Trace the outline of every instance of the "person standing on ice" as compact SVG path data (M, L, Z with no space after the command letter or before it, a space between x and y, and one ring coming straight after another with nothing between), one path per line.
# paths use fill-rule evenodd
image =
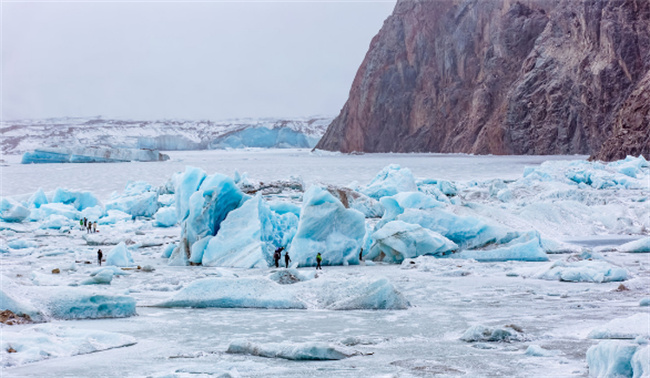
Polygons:
M93 232L97 232L97 221L93 222L95 223L92 223Z
M84 217L83 220L83 227L86 228L87 228L87 223L88 221L86 217Z
M359 254L359 260L360 262L363 261L363 248L361 248Z
M100 248L97 253L98 259L98 263L100 267L102 263L103 254Z
M91 231L92 226L92 222L87 222L86 227L87 233L90 233Z
M288 251L286 251L285 254L285 264L287 269L289 266L289 262L290 264L291 260L289 256Z
M319 252L316 257L317 265L316 269L318 270L318 269L322 270L321 264L322 262L322 257L320 253L321 252Z
M284 248L285 247L280 247L275 250L274 257L275 267L278 268L279 266L279 261L281 257L281 253Z

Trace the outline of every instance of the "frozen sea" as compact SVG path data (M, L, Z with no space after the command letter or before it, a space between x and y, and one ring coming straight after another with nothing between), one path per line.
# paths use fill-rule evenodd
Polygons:
M10 155L1 169L1 196L23 198L41 188L48 193L60 187L91 191L102 201L123 190L128 181L142 180L156 186L164 184L173 174L191 166L232 176L236 170L262 182L298 176L307 184L365 185L389 163L408 167L416 177L449 180L464 186L463 199L480 205L475 212L499 219L509 227L535 228L545 235L571 244L576 252L596 253L610 263L630 272L627 281L597 283L538 279L556 261L568 261L571 253L549 254L550 262L478 262L474 260L437 259L427 256L405 263L325 267L317 279L358 280L386 277L412 305L406 310L357 310L341 311L311 308L305 310L193 308L163 308L155 306L197 279L216 276L267 277L277 269L243 269L195 266L169 266L160 245L135 249L132 256L139 266L151 265L155 270L114 277L111 284L92 287L100 293L127 294L137 300L137 317L50 322L58 326L89 332L101 330L135 337L134 345L71 356L64 352L52 354L37 362L9 367L10 352L1 351L3 377L127 377L494 377L588 377L586 350L600 341L588 338L591 330L612 320L650 312L650 307L639 307L639 301L650 296L650 254L618 252L616 246L647 236L647 198L650 188L607 192L610 204L602 204L604 197L591 192L565 193L568 202L547 214L525 201L540 201L544 193L514 192L516 200L496 200L487 194L495 185L472 185L498 179L503 185L521 178L526 167L538 167L545 161L580 161L587 156L482 156L427 154L381 154L347 155L296 150L170 151L170 161L157 163L71 164L22 165ZM68 234L39 230L36 225L3 223L2 243L21 238L39 245L2 254L2 276L30 288L38 286L55 291L83 281L98 266L82 262L93 261L97 246L87 246L83 231L74 228ZM325 342L355 350L361 354L337 361L300 361L225 353L231 341L241 338L262 345ZM99 227L112 235L121 234L137 242L147 239L166 243L179 240L180 227L156 228L146 218ZM478 325L522 330L510 342L468 342L459 340L468 328ZM548 350L546 357L525 354L531 344ZM28 330L32 325L2 326L0 332ZM41 296L26 298L37 305ZM62 274L50 274L53 268L62 268ZM3 281L3 291L14 289ZM314 268L299 268L308 275Z

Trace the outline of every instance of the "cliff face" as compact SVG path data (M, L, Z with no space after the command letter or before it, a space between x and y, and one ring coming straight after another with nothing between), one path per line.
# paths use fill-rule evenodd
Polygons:
M615 135L615 125L641 119L636 114L641 107L633 105L631 97L641 86L641 81L650 71L650 1L646 0L493 0L450 0L424 1L404 0L398 2L395 9L373 41L352 85L349 98L338 117L332 123L316 148L345 151L388 152L430 151L435 152L465 152L483 154L589 154L597 152L605 140ZM650 132L648 122L640 121L640 128ZM647 103L647 97L637 94L638 101Z

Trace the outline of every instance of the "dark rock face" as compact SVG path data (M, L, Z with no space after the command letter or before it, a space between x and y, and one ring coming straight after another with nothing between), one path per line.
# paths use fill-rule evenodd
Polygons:
M464 152L482 154L595 154L607 139L616 136L615 127L638 121L638 128L650 132L650 124L636 113L647 108L648 99L640 93L632 101L632 96L641 90L641 81L650 71L650 0L492 0L449 0L427 1L401 0L374 40L353 82L348 100L316 148L345 151L388 152L430 151L435 152Z

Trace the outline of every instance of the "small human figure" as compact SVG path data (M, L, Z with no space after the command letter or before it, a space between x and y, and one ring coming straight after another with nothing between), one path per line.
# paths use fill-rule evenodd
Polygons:
M103 254L101 249L99 249L97 253L98 261L99 266L101 266L102 262Z
M317 265L316 269L318 270L318 269L322 270L321 264L322 262L322 257L320 252L319 252L316 257Z
M278 268L279 266L279 261L281 257L281 253L284 248L285 247L280 247L275 250L274 257L275 267Z
M87 223L88 221L86 217L84 217L83 220L83 224L84 228L87 228Z
M135 222L136 220L136 215L132 215L132 222Z
M92 228L92 222L88 221L90 222L87 222L87 233L90 233Z
M97 232L97 221L96 221L92 223L93 232Z
M359 254L359 260L360 262L363 261L363 248L361 248Z
M82 231L83 229L83 219L82 217L79 221L80 227Z
M287 269L289 266L289 262L290 264L291 260L289 256L288 251L286 251L285 254L285 264Z

